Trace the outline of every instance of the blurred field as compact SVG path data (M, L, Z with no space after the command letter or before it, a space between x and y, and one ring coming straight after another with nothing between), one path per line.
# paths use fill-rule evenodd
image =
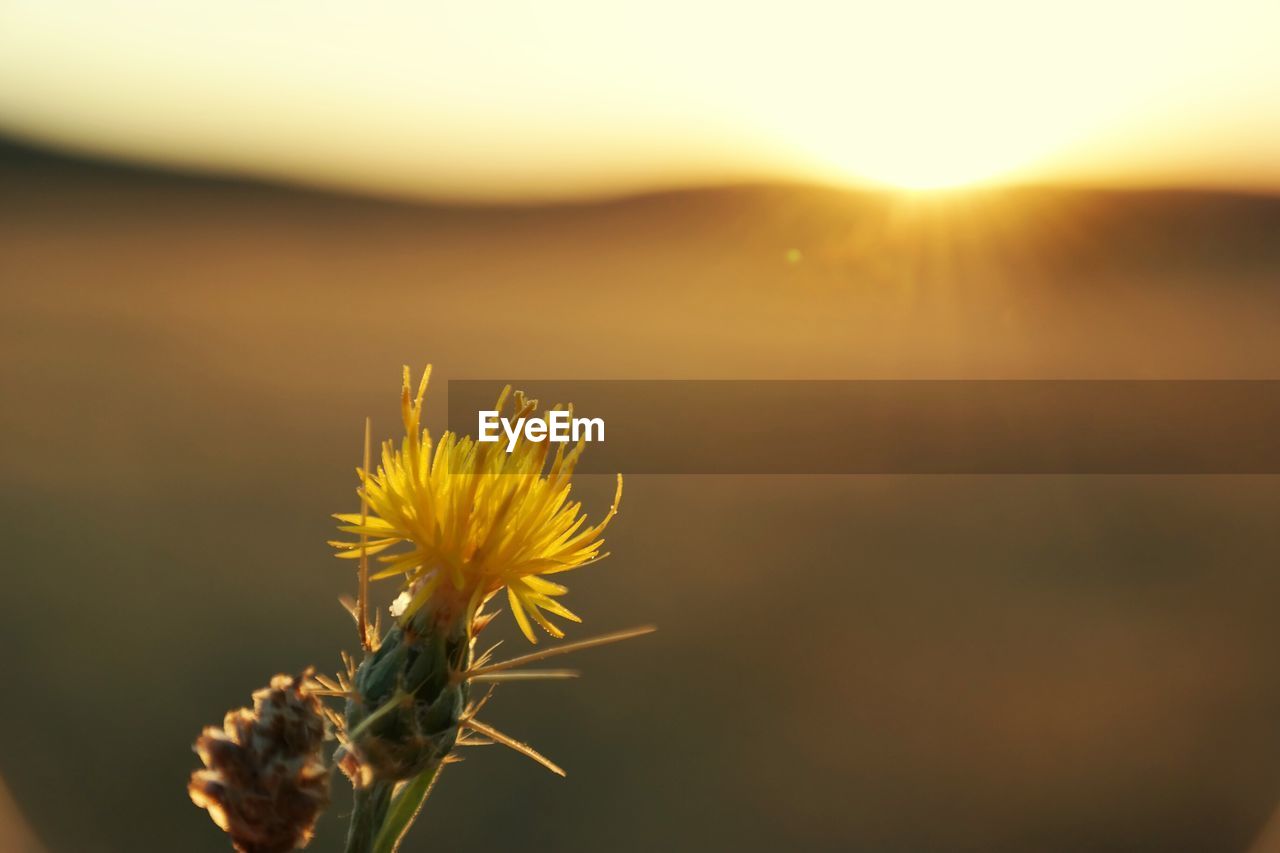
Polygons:
M564 378L856 378L861 377L1280 378L1280 198L1031 188L942 198L878 196L804 187L739 187L553 208L449 209L75 163L10 146L0 157L0 342L0 500L6 540L2 778L50 851L223 851L224 840L184 796L193 736L274 673L314 662L330 670L354 635L335 599L352 580L327 551L328 512L351 509L362 418L371 412L379 435L393 431L400 364L434 362L441 378L518 375ZM924 477L630 478L606 563L573 577L571 603L593 632L653 621L658 635L582 656L583 682L503 689L492 718L569 769L562 782L513 754L481 749L447 772L414 836L423 850L438 831L473 849L602 850L1128 851L1244 849L1280 799L1279 483L1275 477ZM582 483L590 507L604 508L612 486L603 477ZM312 849L339 850L335 811Z

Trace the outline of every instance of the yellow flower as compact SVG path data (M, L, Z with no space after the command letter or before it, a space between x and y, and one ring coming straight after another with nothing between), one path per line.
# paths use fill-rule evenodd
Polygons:
M619 474L615 500L603 521L588 527L579 502L569 502L572 473L584 446L582 441L567 452L560 443L548 469L549 442L529 442L523 434L509 453L504 442L481 442L446 431L433 452L430 434L421 427L422 406L431 368L425 370L415 396L411 396L409 367L404 368L402 416L406 434L398 450L385 441L377 471L356 470L368 513L338 514L339 530L365 540L331 542L342 558L359 558L363 550L385 565L370 578L404 577L399 615L404 625L428 603L437 620L473 619L483 603L505 586L514 618L530 642L536 642L530 619L556 638L565 636L547 614L578 622L579 618L556 599L568 590L544 576L571 570L603 558L601 534L617 511L623 482ZM532 417L538 403L506 387L494 407L502 412L514 396L514 418ZM410 549L385 553L403 543Z

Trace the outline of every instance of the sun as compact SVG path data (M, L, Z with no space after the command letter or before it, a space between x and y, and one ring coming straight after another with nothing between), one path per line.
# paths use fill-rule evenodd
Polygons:
M835 164L838 170L853 179L905 190L944 190L994 183L1011 175L1017 164L997 161L981 156L966 156L951 151L941 155L933 151L914 156L909 152L895 153L878 161L870 160L863 163Z
M1046 143L1012 123L970 120L938 106L928 110L890 110L873 117L855 121L817 122L797 141L810 168L820 179L837 183L871 185L910 190L931 190L977 186L1014 180L1046 150Z
M822 87L804 84L813 77L811 65L802 65L808 76L785 77L775 85L767 108L752 115L760 128L796 153L800 168L822 181L913 189L953 188L1010 181L1035 174L1114 112L1112 106L1081 81L1097 72L1073 67L1068 71L1039 61L1034 43L1006 42L993 35L1004 30L995 27L974 33L966 5L950 12L942 8L931 13L930 26L922 29L916 12L900 11L882 39L862 38L856 51L842 53L820 68L829 75ZM1024 14L1000 2L997 16ZM971 40L956 36L970 31Z
M769 117L771 135L784 141L803 170L820 181L842 184L876 185L915 190L962 187L1014 180L1027 174L1071 138L1074 123L1067 111L1057 112L1010 85L997 89L976 78L961 86L933 75L912 76L903 72L892 88L851 90L843 103L815 93L787 101Z

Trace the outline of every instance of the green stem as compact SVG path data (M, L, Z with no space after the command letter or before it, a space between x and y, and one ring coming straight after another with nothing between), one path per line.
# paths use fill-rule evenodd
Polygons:
M396 793L380 830L375 839L373 853L395 853L399 848L400 843L417 817L437 779L443 762L439 762L426 770L417 777L405 783Z
M392 783L374 781L364 788L356 788L354 792L354 805L345 849L345 853L372 853L375 840L383 825L390 804L393 787Z

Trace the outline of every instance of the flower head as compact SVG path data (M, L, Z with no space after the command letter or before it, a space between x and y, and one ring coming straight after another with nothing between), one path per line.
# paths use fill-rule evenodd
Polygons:
M421 423L422 408L431 368L426 369L414 395L407 366L402 387L402 416L405 434L399 448L385 441L376 470L357 469L365 512L336 515L342 532L360 537L357 541L331 542L342 558L376 554L383 567L370 578L403 577L404 588L395 608L404 625L429 604L439 620L473 619L485 601L505 587L513 615L529 642L536 642L530 620L558 639L564 633L547 616L581 621L557 599L568 590L545 578L602 559L602 533L616 512L621 494L621 476L611 509L599 523L588 527L579 502L570 501L571 476L585 444L581 442L569 450L561 443L549 462L550 443L530 441L522 434L510 452L501 442L480 442L445 431L436 447ZM495 406L501 414L512 404L515 418L533 417L538 403L506 387Z
M194 804L208 811L215 823L230 835L235 849L244 853L282 853L307 845L313 832L316 819L329 801L329 768L320 753L326 730L322 706L306 686L313 673L309 669L298 676L276 675L267 687L253 693L254 707L229 711L221 728L207 727L193 746L206 768L193 772L187 790Z

